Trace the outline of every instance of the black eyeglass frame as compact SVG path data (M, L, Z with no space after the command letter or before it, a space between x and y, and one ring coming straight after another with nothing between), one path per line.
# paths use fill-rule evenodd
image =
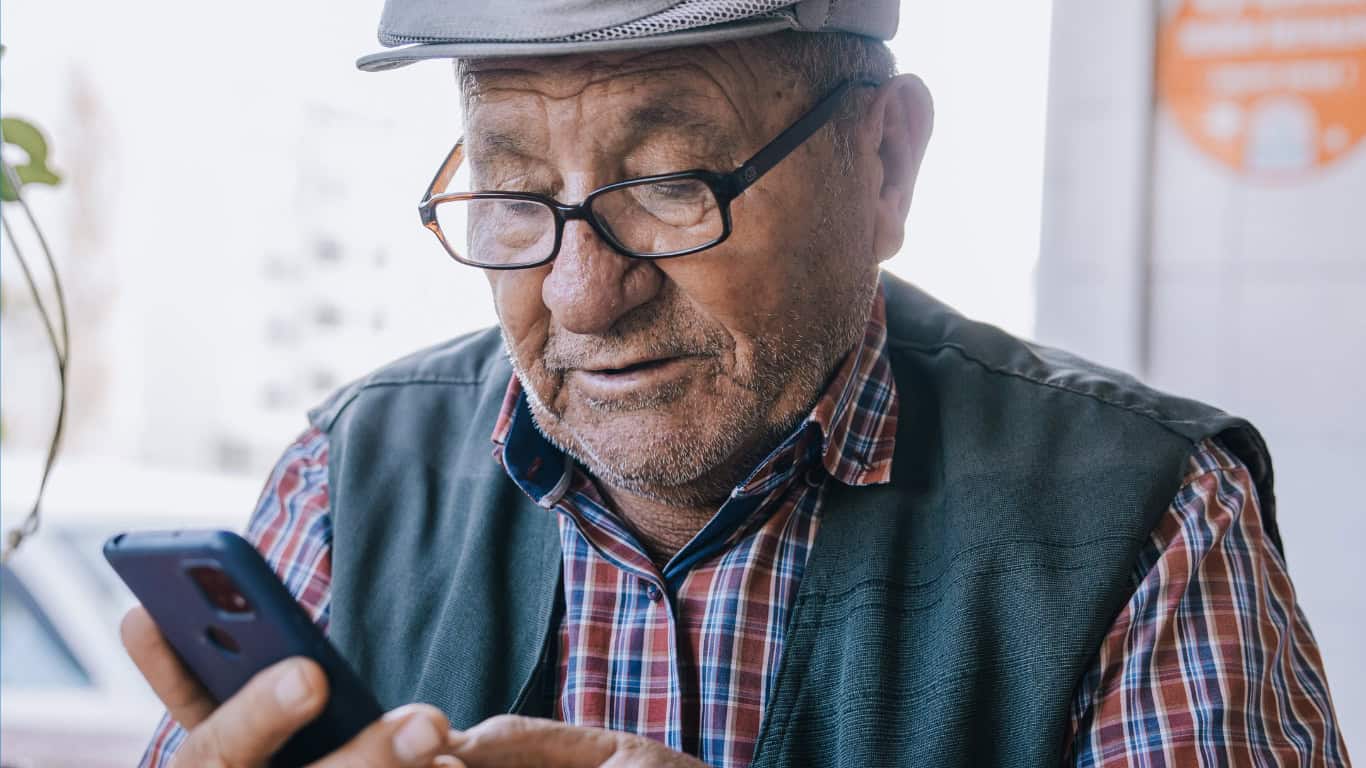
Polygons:
M634 178L612 183L593 190L579 204L566 204L547 196L531 193L500 191L457 192L434 195L435 190L448 183L464 159L464 137L458 140L425 192L418 208L423 226L433 232L449 255L460 263L483 269L508 270L536 268L552 262L559 253L567 221L584 220L611 249L627 257L650 260L673 258L707 250L725 241L732 232L730 203L812 136L832 118L845 95L854 87L878 87L881 83L867 79L850 79L839 84L781 133L733 171L724 173L698 169ZM628 187L681 180L698 180L710 189L720 210L722 229L716 238L698 246L670 252L642 254L625 247L592 211L593 202L602 195ZM449 201L518 200L542 204L552 211L555 223L554 243L548 257L535 262L512 265L485 264L465 258L449 244L436 219L436 206Z

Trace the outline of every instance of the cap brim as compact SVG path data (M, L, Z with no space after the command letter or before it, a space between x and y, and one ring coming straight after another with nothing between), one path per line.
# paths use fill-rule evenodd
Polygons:
M357 68L366 71L379 71L397 68L428 59L444 59L548 56L615 51L680 47L753 37L798 27L795 19L784 15L749 19L705 27L642 37L576 41L492 41L424 43L399 47L363 56L357 60Z

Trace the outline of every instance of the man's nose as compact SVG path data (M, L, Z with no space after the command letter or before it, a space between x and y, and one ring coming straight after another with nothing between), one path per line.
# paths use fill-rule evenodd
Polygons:
M542 300L562 328L577 334L600 334L612 328L621 317L655 297L662 286L664 277L661 271L650 261L625 257L611 248L583 221L571 221L566 223L560 250L542 286Z

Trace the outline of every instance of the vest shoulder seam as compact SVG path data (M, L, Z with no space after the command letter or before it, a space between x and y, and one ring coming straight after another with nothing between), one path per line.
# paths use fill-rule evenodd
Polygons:
M375 378L364 380L356 385L330 408L320 410L319 415L326 411L332 411L325 416L326 425L314 424L328 434L343 414L365 390L406 386L465 386L480 387L486 383L487 378L449 378L429 375L406 378Z
M1067 386L1061 383L1038 378L1021 371L991 364L968 352L962 345L950 342L927 345L893 338L888 338L889 346L927 354L950 349L966 360L991 373L1019 379L1033 384L1084 397L1114 408L1141 416L1193 447L1198 445L1199 441L1188 436L1173 428L1172 423L1198 424L1191 420L1170 418L1149 408L1135 404L1119 402L1096 393Z
M469 379L463 378L452 378L424 376L410 378L378 379L365 381L357 388L357 392L374 387L402 386L407 385L443 385L480 386L486 383L486 378Z

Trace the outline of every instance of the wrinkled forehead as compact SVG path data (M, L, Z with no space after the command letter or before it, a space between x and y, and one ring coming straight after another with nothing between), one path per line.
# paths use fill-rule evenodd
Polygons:
M614 126L628 132L633 128L670 127L702 134L725 134L735 138L763 132L770 103L760 96L773 87L771 75L754 56L735 46L698 46L645 52L467 60L457 65L467 136L474 145L479 134L527 134L550 131L568 119Z

